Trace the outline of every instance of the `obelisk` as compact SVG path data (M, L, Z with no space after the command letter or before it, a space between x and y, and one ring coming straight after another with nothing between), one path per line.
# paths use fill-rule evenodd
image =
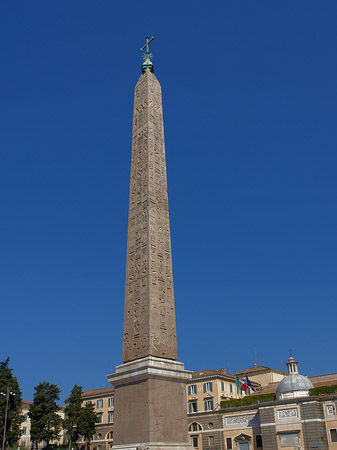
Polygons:
M146 39L144 60L141 77L135 86L129 205L126 275L123 350L123 364L116 368L116 373L108 376L108 380L115 388L114 437L114 449L138 448L161 449L192 449L188 443L187 427L186 382L191 378L191 372L185 371L183 363L177 362L177 347L171 250L163 120L161 87L153 72L149 44L152 40Z

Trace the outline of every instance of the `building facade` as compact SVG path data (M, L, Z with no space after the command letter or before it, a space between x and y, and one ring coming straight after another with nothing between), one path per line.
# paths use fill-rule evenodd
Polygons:
M187 385L187 391L188 413L190 414L205 411L211 411L219 409L221 401L228 399L245 397L251 393L251 389L249 387L245 392L239 389L236 384L236 376L232 374L226 374L226 369L219 369L217 370L207 370L195 372L192 375L192 380ZM252 383L255 389L260 388L260 384L253 381Z
M190 442L195 449L202 450L251 450L255 449L278 450L310 449L314 448L323 450L328 449L332 450L337 449L337 394L332 395L312 396L294 399L278 400L244 406L231 407L224 409L199 413L189 414L189 430Z
M91 450L108 450L112 447L113 443L114 409L114 388L112 387L92 390L83 392L82 396L83 400L83 406L88 403L92 403L99 417L99 421L96 425L96 432L91 441ZM80 439L79 444L81 446L85 444L83 440Z
M312 449L331 450L337 449L337 388L334 394L325 393L323 388L321 395L310 395L316 392L312 387L337 386L337 374L309 378L298 373L296 360L291 356L286 364L288 368L288 373L263 367L250 369L239 374L249 373L250 379L254 379L266 384L260 385L255 392L245 397L242 396L235 401L222 401L219 408L212 410L195 411L189 410L189 432L190 442L195 449L202 450L251 450L255 449L276 450ZM279 382L274 381L279 378Z
M22 401L21 411L23 418L21 425L21 436L17 445L21 448L32 448L33 444L30 433L31 429L31 422L28 414L30 406L33 402ZM51 444L58 445L62 445L64 441L64 432L61 428L60 436L58 440L51 442ZM60 406L58 413L63 420L64 418L64 408ZM45 446L44 443L39 443L39 448L43 448Z
M186 384L188 419L188 433L190 444L198 450L283 450L306 449L337 450L337 393L332 394L310 395L309 387L323 388L337 385L337 374L322 375L308 378L298 374L297 363L291 358L291 372L284 372L263 366L259 366L232 374L227 374L224 369L200 371L193 373L191 381ZM83 391L83 406L88 402L92 403L101 421L96 425L96 432L90 444L90 450L111 450L113 445L114 427L114 387ZM31 448L30 423L28 415L30 402L23 402L22 411L24 418L22 425L22 434L19 444L22 448ZM247 372L255 391L241 391L236 384L236 374L243 380ZM303 383L307 378L309 382L304 392ZM79 440L78 445L84 447L84 440ZM294 386L289 391L289 385Z

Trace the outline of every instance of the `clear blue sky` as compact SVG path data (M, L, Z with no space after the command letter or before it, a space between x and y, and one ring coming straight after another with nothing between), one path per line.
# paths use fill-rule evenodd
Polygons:
M1 81L0 86L0 296L1 300L0 361L9 356L26 401L33 398L33 386L44 380L58 384L65 399L76 382L87 389L107 386L106 377L121 360L133 90L140 75L141 51L146 35L156 36L152 46L156 74L162 86L164 109L179 358L191 370L226 367L233 371L253 366L255 344L260 364L284 370L289 348L300 362L299 371L313 375L336 372L337 259L336 102L336 28L337 8L336 1L189 1L87 1L3 0L0 6Z

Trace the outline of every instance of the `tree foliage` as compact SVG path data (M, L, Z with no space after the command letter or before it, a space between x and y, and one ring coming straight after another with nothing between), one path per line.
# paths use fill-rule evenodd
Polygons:
M9 357L4 361L0 363L0 393L3 395L0 395L0 444L3 445L3 440L5 416L7 397L7 390L8 392L8 405L7 412L6 435L6 441L7 445L12 446L16 444L21 434L20 427L23 417L21 413L21 407L22 399L19 384L16 377L12 373L12 369L9 368L9 363L10 359Z
M60 389L55 384L51 384L47 382L41 382L35 389L34 399L28 414L31 420L31 440L36 443L41 442L45 442L48 448L51 441L58 440L62 426L62 420L58 412L60 408L55 402L60 399Z
M78 430L79 434L83 436L86 442L86 449L90 441L95 433L95 424L99 421L98 416L94 410L94 407L92 403L87 403L86 406L81 409L78 420Z
M69 450L72 443L76 443L78 439L79 435L78 426L78 422L80 414L82 407L82 386L78 386L77 383L72 390L68 400L68 402L65 408L65 418L63 424L63 426L67 433L69 437Z

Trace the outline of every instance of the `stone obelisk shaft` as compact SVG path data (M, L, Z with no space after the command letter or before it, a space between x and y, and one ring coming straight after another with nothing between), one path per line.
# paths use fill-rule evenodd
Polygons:
M166 170L161 88L153 72L146 71L141 76L135 88L133 124L132 153L130 185L128 233L124 321L123 362L127 362L147 356L153 356L173 360L177 360L177 349L171 251Z
M114 450L135 450L136 448L154 450L193 450L188 444L186 400L186 383L191 377L191 373L184 370L184 365L177 361L177 350L169 219L163 124L161 89L158 81L152 72L153 68L151 61L147 58L142 66L143 72L135 88L129 210L126 280L123 351L123 364L117 366L115 373L108 376L108 380L115 388L114 435Z

